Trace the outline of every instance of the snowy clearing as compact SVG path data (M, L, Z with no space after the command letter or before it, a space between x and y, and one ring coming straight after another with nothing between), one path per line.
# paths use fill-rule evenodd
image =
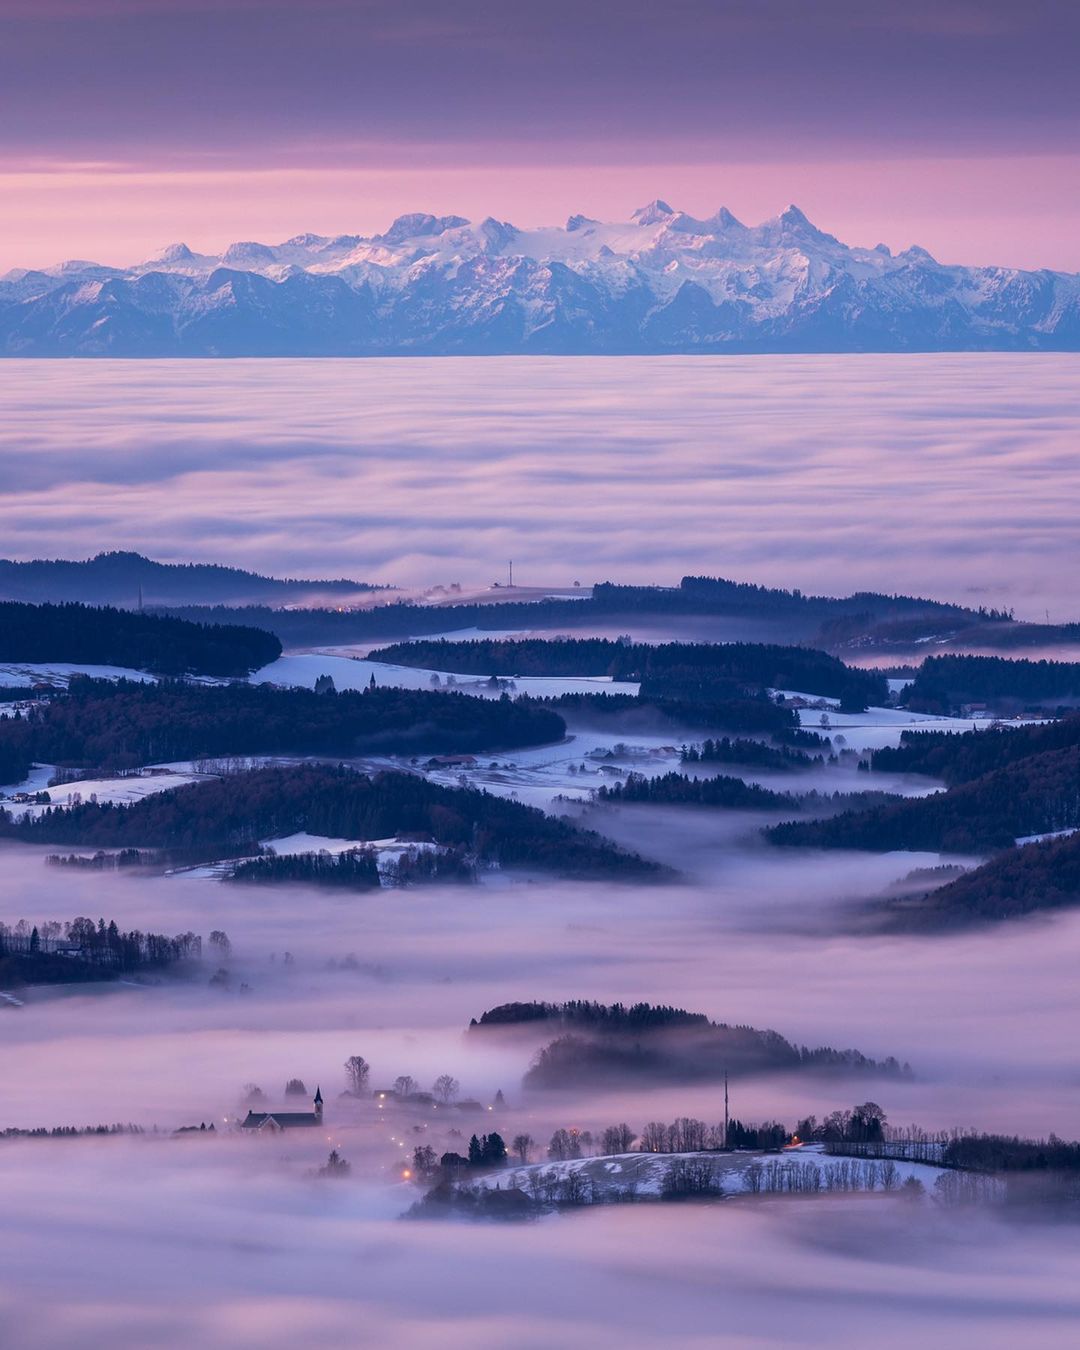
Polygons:
M250 678L253 684L265 682L294 687L313 688L319 675L331 675L338 690L367 688L373 675L378 685L408 689L446 688L451 679L450 690L480 697L499 698L503 692L529 695L540 698L583 692L637 695L638 683L614 681L607 677L524 677L503 682L498 689L488 688L488 678L391 664L331 654L305 653L284 656L255 672ZM438 675L440 685L432 686L432 675ZM507 683L515 686L507 690Z

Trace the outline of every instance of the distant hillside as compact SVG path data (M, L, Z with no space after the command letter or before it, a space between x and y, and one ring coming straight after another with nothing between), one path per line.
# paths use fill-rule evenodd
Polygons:
M998 612L975 610L922 598L865 592L836 598L715 578L687 576L676 586L634 586L602 582L594 586L591 595L582 598L424 605L400 601L361 610L313 609L276 611L268 604L209 612L194 608L177 608L176 613L194 619L247 623L273 630L287 646L419 637L467 628L486 630L569 630L614 622L632 624L654 619L695 616L758 622L775 630L777 641L828 645L876 645L880 631L893 634L899 625L907 636L945 638L975 631L988 637L1027 627Z
M132 552L113 551L83 561L55 560L14 561L0 558L0 599L59 602L72 601L134 609L141 603L146 606L201 605L236 605L327 604L330 598L348 597L379 589L368 584L346 579L308 581L268 577L227 566L198 563L161 563Z
M922 895L894 900L887 907L891 917L904 927L921 925L949 926L1014 918L1030 913L1080 904L1080 832L1068 836L1035 842L1009 850L943 886Z
M125 667L166 675L196 674L240 678L278 658L282 644L271 634L253 627L192 622L173 617L72 603L35 605L15 602L0 602L0 663L82 663Z
M783 822L764 831L765 837L774 844L796 847L854 849L883 852L898 850L955 853L987 853L1010 848L1018 838L1080 826L1080 747L1076 744L1031 755L930 796L905 799L865 809L854 809L825 819Z

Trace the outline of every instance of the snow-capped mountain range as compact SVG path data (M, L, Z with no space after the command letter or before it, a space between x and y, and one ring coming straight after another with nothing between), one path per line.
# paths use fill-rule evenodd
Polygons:
M885 247L851 248L815 227L796 206L757 226L745 226L725 209L699 220L656 200L620 224L573 216L561 227L523 229L489 218L476 225L458 216L404 215L380 236L297 236L277 245L237 242L218 256L200 255L177 243L137 266L118 268L73 260L45 270L13 270L0 279L0 354L11 356L207 356L435 354L534 354L1080 349L1080 276L1058 272L942 265L917 246L894 255Z

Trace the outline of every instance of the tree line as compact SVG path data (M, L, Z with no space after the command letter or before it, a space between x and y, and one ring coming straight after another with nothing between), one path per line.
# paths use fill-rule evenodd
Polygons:
M12 601L0 602L0 662L57 662L120 666L169 675L190 673L239 678L277 659L282 645L275 636L258 628L204 623L146 613L72 603L35 605Z
M594 800L602 804L641 803L687 805L742 810L802 810L802 801L789 793L779 792L726 775L694 778L672 771L666 774L651 777L638 773L630 773L624 781L601 785L593 793Z
M806 769L823 763L823 755L813 755L783 746L772 746L764 742L743 738L707 738L699 745L683 745L680 754L681 761L686 764L709 763L725 763L781 770Z
M31 926L22 921L12 927L0 922L0 983L43 984L84 982L110 978L147 969L163 969L175 964L201 960L203 940L191 931L172 937L138 930L122 931L116 923L79 917L64 925L54 920Z
M587 722L604 721L641 710L652 710L676 727L766 734L776 740L797 745L816 745L820 742L815 733L800 732L795 711L779 705L763 694L696 701L686 698L583 692L574 692L535 701L543 705ZM802 736L814 736L814 741L802 740Z
M225 877L228 881L267 884L292 882L348 890L370 890L383 886L404 887L427 884L470 883L476 881L476 868L462 848L442 849L413 847L405 849L396 857L386 861L381 870L376 852L370 848L347 849L335 855L325 851L278 855L270 850L260 856L238 862Z

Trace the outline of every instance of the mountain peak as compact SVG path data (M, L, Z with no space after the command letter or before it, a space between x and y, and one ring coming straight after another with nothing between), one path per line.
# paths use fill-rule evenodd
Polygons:
M151 257L149 261L160 263L178 263L195 261L195 255L185 243L178 242L169 245Z
M231 244L226 250L222 257L223 263L228 264L246 263L267 264L276 262L277 258L274 250L263 244L252 241L242 241Z
M399 243L411 238L440 235L448 230L465 226L470 223L466 218L454 215L441 217L437 217L429 213L409 213L397 217L385 233L376 237L380 242L391 243Z
M645 226L662 223L674 217L676 213L669 204L661 199L654 199L653 201L634 212L631 218L634 223Z

